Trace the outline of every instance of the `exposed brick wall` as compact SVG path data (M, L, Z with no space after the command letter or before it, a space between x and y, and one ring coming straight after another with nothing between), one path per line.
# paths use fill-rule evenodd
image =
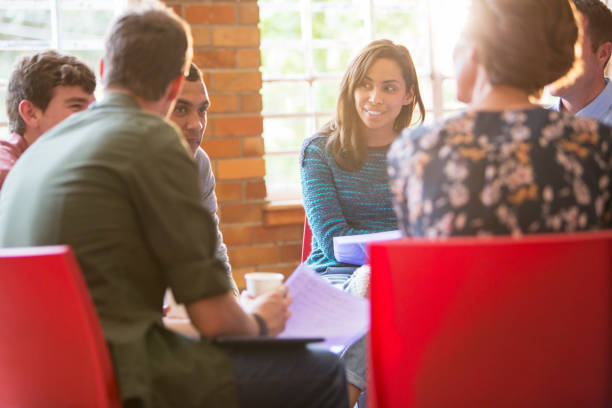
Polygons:
M245 273L253 271L278 271L288 274L299 264L301 250L303 210L287 208L277 211L270 209L266 200L265 171L262 111L260 57L259 9L256 0L165 0L167 4L190 24L194 40L194 62L203 69L211 101L211 106L207 128L202 146L210 155L217 182L216 194L219 200L221 228L229 251L229 256L238 286L243 287Z

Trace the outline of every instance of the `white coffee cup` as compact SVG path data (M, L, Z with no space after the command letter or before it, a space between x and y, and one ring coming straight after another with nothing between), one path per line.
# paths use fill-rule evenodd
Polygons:
M246 284L246 291L250 296L255 297L272 291L279 287L284 279L284 275L280 273L260 272L250 273L245 274Z

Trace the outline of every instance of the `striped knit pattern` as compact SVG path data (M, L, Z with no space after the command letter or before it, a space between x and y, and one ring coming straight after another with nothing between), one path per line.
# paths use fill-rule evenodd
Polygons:
M318 134L305 140L302 146L300 157L301 179L304 206L308 220L313 233L312 251L306 263L320 273L330 266L347 266L335 260L333 250L333 237L394 230L398 229L396 216L393 210L387 172L386 152L389 146L368 148L367 158L362 168L356 171L347 171L339 168L333 157L325 153L326 136Z

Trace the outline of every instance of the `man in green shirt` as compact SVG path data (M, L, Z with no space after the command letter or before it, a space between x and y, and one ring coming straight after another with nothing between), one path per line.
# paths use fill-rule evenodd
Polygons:
M115 22L106 39L103 67L104 99L86 111L74 115L46 133L24 153L7 178L0 201L0 247L66 244L72 246L91 292L112 357L123 406L150 407L318 406L323 407L347 406L346 385L341 363L330 353L308 349L256 350L222 349L206 340L194 341L166 329L162 323L162 299L166 287L170 287L180 303L185 303L192 322L205 338L226 335L275 335L282 331L288 316L289 297L278 291L255 298L247 314L235 300L223 263L214 256L217 235L211 218L201 203L197 169L174 125L163 119L180 90L192 54L189 29L183 21L164 8L128 13Z

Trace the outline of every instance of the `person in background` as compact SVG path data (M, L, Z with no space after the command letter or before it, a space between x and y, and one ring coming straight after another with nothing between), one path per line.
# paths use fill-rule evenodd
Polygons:
M579 33L572 5L566 0L533 1L529 0L473 0L467 23L453 54L459 100L469 104L466 112L428 127L405 131L392 145L388 154L389 174L399 224L405 236L435 238L462 236L522 235L540 233L566 233L612 227L612 143L611 128L593 119L546 109L532 102L546 85L571 77L575 67L575 47Z
M44 133L72 114L86 109L94 99L94 92L96 85L95 75L84 63L72 56L59 54L55 51L49 50L19 59L9 79L6 101L10 135L7 140L0 140L0 190L9 172L23 152Z
M215 256L217 232L212 218L202 204L198 173L190 151L175 125L164 119L178 96L190 63L192 52L190 28L168 8L153 6L121 15L110 28L105 41L102 76L106 97L81 114L74 115L43 135L17 162L0 198L0 247L68 245L73 249L94 302L111 355L120 396L124 407L347 407L347 389L342 362L330 352L306 348L223 348L209 339L220 336L276 336L286 325L291 299L284 287L254 298L246 312L236 300L223 262ZM165 328L162 321L162 302L165 288L170 287L179 302L185 304L191 321L205 339L190 339Z
M224 263L231 278L231 267L228 260L227 249L218 226L219 221L217 215L218 206L215 191L215 179L211 168L210 159L204 150L200 147L207 124L207 113L211 103L208 94L201 72L195 64L191 63L189 71L169 118L173 122L180 128L183 136L188 144L197 166L200 183L202 191L201 200L204 206L212 216L217 230L217 247L216 254ZM237 291L236 285L232 278L233 287Z
M313 233L312 250L306 263L332 282L342 282L348 278L356 266L343 264L335 259L333 249L333 237L393 230L397 228L396 218L392 208L386 168L386 153L389 146L403 128L411 124L415 106L419 107L421 122L425 114L415 69L409 52L405 47L386 40L377 40L368 45L352 60L341 81L335 119L328 123L316 134L303 142L300 155L301 179L304 206L307 218Z
M303 142L300 155L301 179L304 206L307 218L313 233L312 250L306 262L331 283L343 287L350 292L351 284L358 276L351 277L357 266L340 263L334 258L333 237L394 230L398 229L396 216L393 212L386 168L386 152L403 128L411 125L415 108L418 106L421 121L426 117L415 68L410 53L405 47L386 40L378 40L370 43L353 59L343 77L341 82L335 118L316 134ZM346 365L350 396L349 403L353 406L366 384L365 346L363 338L346 350L342 357Z
M606 68L612 52L612 11L600 0L572 0L577 10L578 23L582 30L582 38L580 43L581 53L579 59L582 64L583 72L577 77L573 83L562 86L550 86L550 93L554 96L558 96L559 100L552 108L558 111L567 111L576 115L594 118L612 127L612 83L609 78L605 77Z
M234 292L238 297L238 289L232 275L227 253L227 248L223 241L222 233L219 229L219 220L217 214L218 207L215 191L215 179L211 168L210 159L204 150L200 147L207 123L207 113L210 106L210 101L205 83L199 68L191 62L188 74L171 113L169 119L179 127L197 165L199 182L201 187L201 201L213 219L217 235L217 248L215 252L216 256L222 260L232 284ZM183 307L176 305L172 293L168 291L164 300L168 317L186 318L187 314Z

